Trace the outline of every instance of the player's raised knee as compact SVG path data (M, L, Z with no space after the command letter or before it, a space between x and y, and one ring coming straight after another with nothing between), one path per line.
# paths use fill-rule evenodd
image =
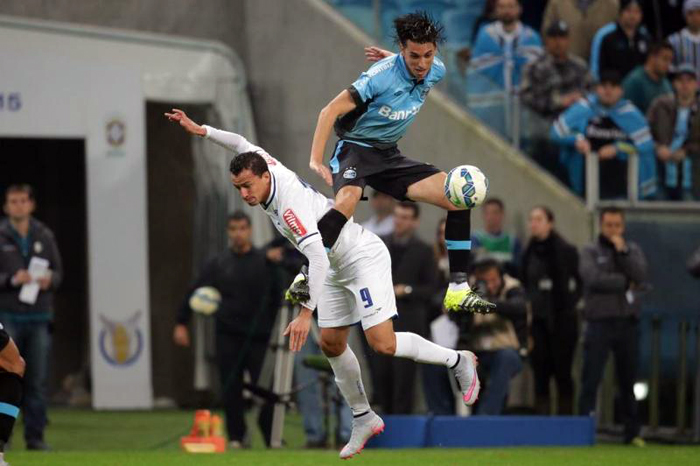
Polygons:
M396 350L396 339L381 339L383 340L369 342L372 348L377 354L391 356L395 355Z

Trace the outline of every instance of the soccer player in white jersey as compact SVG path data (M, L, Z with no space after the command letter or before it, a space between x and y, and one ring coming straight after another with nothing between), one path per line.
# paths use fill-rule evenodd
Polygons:
M391 276L391 260L386 245L376 236L348 218L330 252L324 247L317 223L333 206L333 202L321 194L274 158L239 135L196 124L180 110L174 109L165 115L172 121L176 121L190 134L201 136L237 153L231 163L231 180L245 202L252 206L260 205L275 226L308 260L308 299L302 303L300 314L288 325L285 334L290 335L290 350L299 351L307 339L314 309L318 309L318 323L321 330L321 348L331 364L339 388L352 410L354 417L351 439L339 454L342 459L349 458L361 451L369 438L383 431L384 424L381 418L371 410L363 385L358 360L347 343L349 326L361 322L368 342L377 353L411 359L418 362L447 366L453 370L466 405L476 402L480 387L476 369L476 356L470 351L457 351L439 346L413 333L393 331L393 321L397 311Z

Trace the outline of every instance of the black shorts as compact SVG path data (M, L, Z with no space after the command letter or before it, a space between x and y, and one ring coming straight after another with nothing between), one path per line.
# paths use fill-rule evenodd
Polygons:
M357 186L363 188L368 185L374 189L389 195L398 200L408 200L407 195L408 186L442 171L430 164L412 160L402 155L396 146L385 149L362 146L348 141L340 140L336 145L333 158L329 164L333 175L333 188L335 194L344 186L348 185Z

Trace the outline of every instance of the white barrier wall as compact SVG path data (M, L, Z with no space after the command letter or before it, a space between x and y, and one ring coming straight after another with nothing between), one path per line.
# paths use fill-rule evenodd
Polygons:
M235 127L241 118L250 120L249 105L241 89L245 80L229 50L216 44L161 40L152 36L135 36L84 28L68 28L60 25L21 21L0 17L0 137L60 138L65 137L84 139L86 147L90 330L93 405L98 408L150 408L152 403L148 257L145 133L145 101L149 99L182 102L213 103L228 127ZM221 169L221 179L228 184L226 170ZM246 135L252 137L252 125L248 124ZM163 182L167 182L167 173L163 173Z

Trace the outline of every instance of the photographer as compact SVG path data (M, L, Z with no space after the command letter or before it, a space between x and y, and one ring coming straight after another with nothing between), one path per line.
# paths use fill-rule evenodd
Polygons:
M496 304L496 311L486 314L459 314L457 321L460 327L459 348L467 348L475 353L479 360L480 377L487 379L487 385L482 391L475 413L479 415L501 415L508 393L509 381L523 369L521 355L527 355L527 312L525 292L519 281L502 272L498 262L492 259L487 259L476 264L473 273L474 289L482 293L484 298Z

